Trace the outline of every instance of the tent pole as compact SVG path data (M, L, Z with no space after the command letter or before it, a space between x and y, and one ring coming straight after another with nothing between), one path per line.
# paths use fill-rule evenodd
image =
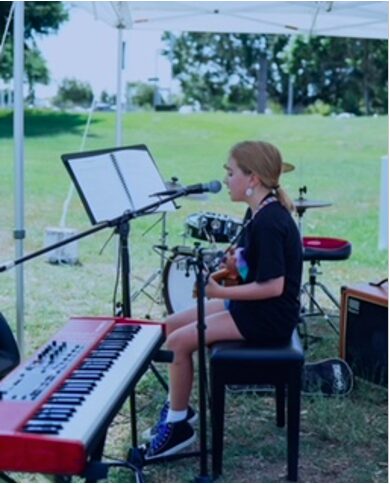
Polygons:
M24 221L24 114L23 91L24 57L24 2L15 2L14 25L14 68L13 72L14 84L14 118L13 122L14 140L14 163L15 169L14 174L15 178L14 182L15 192L15 228L14 232L15 244L15 251L17 259L23 256L23 239L25 238ZM23 265L16 267L16 307L17 339L20 353L22 358L24 357L24 278Z
M118 31L118 41L117 64L117 84L116 107L116 146L122 146L122 136L123 132L122 125L122 72L124 68L124 55L125 45L123 41L123 28L120 24L117 29Z

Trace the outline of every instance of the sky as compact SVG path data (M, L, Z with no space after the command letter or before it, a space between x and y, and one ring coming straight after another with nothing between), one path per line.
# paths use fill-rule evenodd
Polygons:
M94 18L90 13L73 6L70 10L69 20L61 26L57 34L42 37L37 43L48 64L52 81L49 87L37 85L36 93L38 97L45 98L56 94L60 82L66 77L90 83L95 95L99 98L103 89L112 95L116 92L118 36L117 30ZM147 83L150 78L159 77L159 87L170 88L171 84L170 65L166 58L162 57L159 53L164 45L160 39L163 32L153 31L132 31L124 30L123 39L126 43L126 59L123 77L124 82L140 80Z

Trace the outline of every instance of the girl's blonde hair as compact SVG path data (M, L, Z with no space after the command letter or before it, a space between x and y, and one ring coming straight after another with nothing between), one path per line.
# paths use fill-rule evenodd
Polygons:
M244 141L234 145L230 152L230 156L236 161L238 167L246 174L256 174L260 179L263 185L274 192L280 203L290 211L294 211L294 204L283 189L279 186L279 179L283 169L283 163L281 155L279 151L276 147L269 143L261 141Z

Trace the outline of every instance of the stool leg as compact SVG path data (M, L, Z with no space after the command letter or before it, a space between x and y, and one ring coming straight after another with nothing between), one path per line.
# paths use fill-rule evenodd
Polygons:
M288 465L288 472L287 476L289 481L297 482L298 478L298 467L299 445L300 413L301 374L301 366L295 369L291 369L288 386L288 416L287 443Z
M221 383L214 373L211 377L211 393L212 397L211 402L212 436L212 465L213 477L216 478L222 474L223 448L224 422L225 392L225 386L223 382Z
M285 423L285 385L283 384L277 384L276 387L276 414L277 418L276 422L278 427L284 427Z

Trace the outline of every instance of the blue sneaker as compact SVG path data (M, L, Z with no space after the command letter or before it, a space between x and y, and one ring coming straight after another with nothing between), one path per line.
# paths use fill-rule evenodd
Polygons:
M156 435L152 438L151 442L147 445L147 449L144 457L146 461L169 456L177 453L190 445L194 442L196 437L195 432L190 424L185 420L172 423L164 423L159 426Z
M157 434L159 426L165 422L168 414L169 408L169 403L170 402L166 401L161 409L158 421L154 426L147 429L142 433L142 438L145 440L150 440ZM187 411L187 415L185 421L192 425L192 424L196 423L198 416L196 412L189 406Z

